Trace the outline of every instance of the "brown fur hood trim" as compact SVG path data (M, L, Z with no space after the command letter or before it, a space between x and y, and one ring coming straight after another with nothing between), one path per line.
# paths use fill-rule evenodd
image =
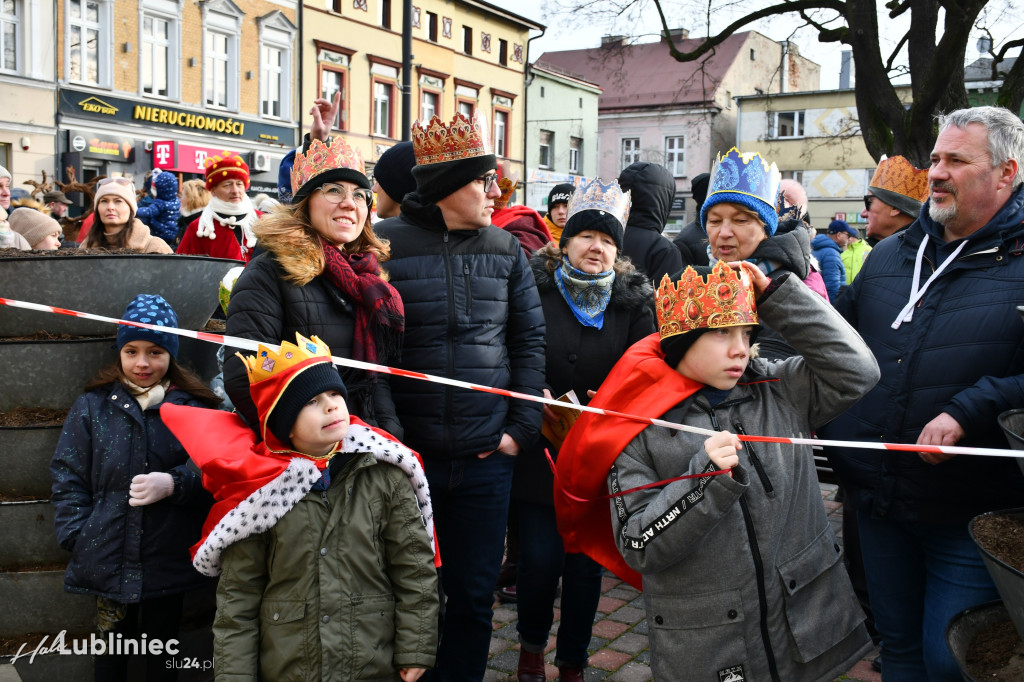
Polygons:
M288 211L279 211L262 217L256 224L254 228L260 248L272 253L285 274L285 280L298 286L304 286L323 272L325 265L324 255L319 241L309 229L304 227Z

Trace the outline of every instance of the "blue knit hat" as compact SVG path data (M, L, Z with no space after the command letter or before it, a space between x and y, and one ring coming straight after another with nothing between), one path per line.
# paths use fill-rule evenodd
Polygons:
M732 203L741 205L757 213L764 225L765 231L769 237L775 234L778 224L776 205L782 176L774 163L770 164L757 153L742 153L734 147L724 157L720 152L712 170L708 193L700 213L700 224L706 233L706 217L710 208L719 203Z
M121 317L125 320L153 324L169 327L178 327L178 319L176 313L167 301L160 295L138 294L129 305ZM117 335L116 346L118 350L128 342L138 340L148 341L165 349L173 358L177 358L179 344L178 335L165 332L127 325L119 325Z
M287 205L292 203L293 195L291 184L291 171L293 167L297 150L293 148L289 153L284 156L279 166L279 175L277 189L278 200L283 204Z

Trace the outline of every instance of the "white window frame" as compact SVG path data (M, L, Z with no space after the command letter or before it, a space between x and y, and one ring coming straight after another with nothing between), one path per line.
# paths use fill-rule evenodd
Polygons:
M568 172L572 174L580 174L580 165L583 142L583 138L574 137L570 137L569 148Z
M282 12L276 10L257 19L260 44L260 64L259 109L261 117L287 121L293 120L292 90L293 50L297 28ZM267 100L268 92L273 80L276 80L279 100L279 115L264 114L264 105ZM278 50L281 56L281 62L279 66L268 64L264 58L266 49Z
M631 137L629 138L621 138L620 143L620 152L621 164L620 169L624 169L632 164L640 161L640 137Z
M203 20L203 54L202 99L205 108L237 112L239 108L240 69L241 71L239 37L241 33L241 24L244 13L230 0L203 0L200 4ZM212 33L226 38L226 52L223 60L226 64L226 77L225 86L226 101L224 105L211 104L207 102L207 87L211 63L216 57L208 51L208 38Z
M0 6L0 73L17 74L21 72L23 65L23 19L26 4L21 0L13 0L14 14L8 14L2 13L2 6ZM10 49L13 53L14 63L13 67L7 67L5 63L6 52ZM8 26L12 27L13 40L14 44L13 48L8 47L6 36Z
M665 153L665 167L672 173L673 177L685 177L685 136L679 135L668 135L664 137Z
M138 91L140 95L178 101L180 99L181 65L181 23L182 5L178 0L142 0L139 4L139 82ZM144 63L145 51L155 43L144 36L144 22L146 18L167 22L168 28L166 47L167 73L167 95L162 95L146 92L144 88Z
M773 137L777 139L796 139L805 137L806 116L806 112L802 110L788 111L774 112L773 119ZM781 135L779 125L780 117L789 115L793 115L793 134L785 135Z
M392 137L391 124L396 88L392 82L380 80L373 80L373 123L372 135L379 137ZM384 99L378 95L382 91L385 95Z
M429 122L434 115L440 116L441 96L438 92L431 90L421 90L421 109L420 120L425 124ZM433 102L428 108L428 98L432 98Z
M96 23L87 22L83 19L76 20L72 19L72 5L74 1L79 2L83 9L92 0L69 0L64 3L65 9L65 62L66 66L65 73L68 82L85 84L105 88L112 88L112 53L113 49L112 38L112 0L95 0L98 10ZM91 27L97 31L97 76L95 81L87 80L85 76L85 63L80 60L80 78L71 78L71 28L78 25L83 31Z
M509 112L502 110L494 110L494 126L493 137L495 154L500 157L506 157L506 147L508 126Z
M538 166L547 169L553 168L554 160L554 139L555 135L554 131L545 130L541 130L538 141ZM545 142L545 133L550 137Z

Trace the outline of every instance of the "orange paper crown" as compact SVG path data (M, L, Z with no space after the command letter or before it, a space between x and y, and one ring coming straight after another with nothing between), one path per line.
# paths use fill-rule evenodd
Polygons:
M927 200L929 191L928 174L928 169L918 170L904 156L895 156L888 158L883 156L869 184L870 187L886 190L908 197L923 204Z
M338 169L349 169L365 176L365 168L364 161L358 149L349 145L342 136L334 136L329 146L319 139L313 139L308 150L304 155L301 151L295 155L295 159L291 172L291 185L293 194L298 192L300 188L313 178L325 172Z
M206 173L205 178L206 188L209 192L219 183L227 179L238 179L243 181L246 190L250 187L249 167L239 155L229 151L224 151L217 155L207 157L204 162Z
M724 261L717 261L705 279L688 265L677 284L673 284L667 274L663 277L656 295L656 305L660 337L665 338L703 328L715 329L725 327L757 324L754 290L746 272L732 270Z
M494 210L506 209L518 184L518 171L512 171L510 162L506 159L501 162L497 168L498 179L497 182L501 195L494 200Z
M445 125L439 117L433 115L425 129L418 120L413 125L411 130L413 147L417 165L423 166L483 156L491 153L489 141L487 123L482 115L478 111L470 122L461 112L456 114L450 125Z

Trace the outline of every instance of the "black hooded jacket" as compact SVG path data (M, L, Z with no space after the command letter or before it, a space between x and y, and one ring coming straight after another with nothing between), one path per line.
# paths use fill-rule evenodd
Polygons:
M682 260L679 252L673 244L662 236L676 192L676 181L665 166L644 162L636 162L622 171L618 180L623 191L631 191L631 207L625 231L622 255L628 257L637 269L648 275L656 288L665 274L673 275L682 269Z

